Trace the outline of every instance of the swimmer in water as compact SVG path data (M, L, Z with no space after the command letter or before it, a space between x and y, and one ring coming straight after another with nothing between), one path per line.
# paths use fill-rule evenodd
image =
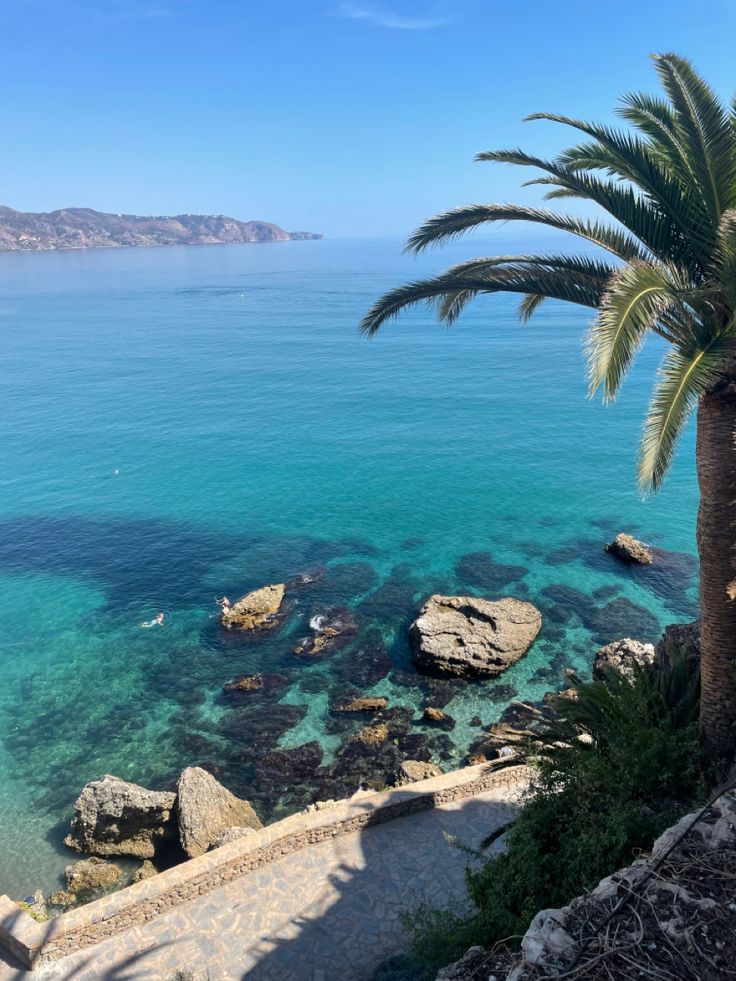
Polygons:
M230 609L231 605L229 598L227 596L223 596L222 598L216 599L216 603L220 606L221 610L224 612Z
M147 621L141 623L140 626L144 628L148 628L152 627L156 625L163 625L165 616L163 612L159 612L153 620Z

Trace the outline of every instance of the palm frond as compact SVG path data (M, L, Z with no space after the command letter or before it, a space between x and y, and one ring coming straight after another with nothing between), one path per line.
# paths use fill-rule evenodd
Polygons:
M732 307L736 307L736 208L726 210L723 214L719 225L717 245L714 257L713 274L730 300Z
M646 256L645 250L627 233L599 222L592 222L542 209L506 204L474 204L444 212L424 222L409 238L406 251L419 253L431 245L436 245L458 237L467 231L482 224L503 221L523 221L542 224L555 229L567 232L594 243L625 261Z
M661 485L671 464L676 444L691 410L698 399L717 379L725 357L733 350L734 338L732 330L727 330L700 344L694 343L688 348L675 348L666 355L660 367L659 376L646 419L640 452L639 482L643 491L656 491Z
M606 401L615 398L621 383L647 331L651 329L661 331L657 326L658 319L679 301L672 275L664 267L637 261L616 272L602 298L598 316L589 332L586 347L588 360L591 395L602 385Z
M697 180L714 224L718 223L724 210L732 206L736 192L734 181L736 174L732 128L728 113L712 89L696 72L687 60L671 53L654 56L655 68L673 108L676 128L691 170Z
M598 306L606 281L605 277L593 273L588 261L577 270L573 267L574 259L568 257L564 267L552 264L553 258L535 257L536 263L519 256L519 261L506 260L504 265L494 260L478 260L455 267L435 277L410 283L388 292L375 303L362 320L359 331L370 336L374 334L387 322L395 318L403 311L424 302L438 303L441 314L443 300L451 317L455 304L465 304L470 297L457 297L461 293L495 293L502 292L539 295L547 298L558 299L593 308Z

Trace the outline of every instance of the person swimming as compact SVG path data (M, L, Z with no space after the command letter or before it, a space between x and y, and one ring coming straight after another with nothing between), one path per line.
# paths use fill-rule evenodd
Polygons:
M149 621L144 621L139 625L143 628L149 628L158 625L163 625L164 623L165 616L163 612L159 612L156 617Z

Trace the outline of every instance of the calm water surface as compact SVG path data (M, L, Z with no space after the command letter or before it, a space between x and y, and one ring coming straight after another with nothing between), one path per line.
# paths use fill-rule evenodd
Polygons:
M446 768L459 763L473 739L515 697L538 697L558 684L566 664L588 674L596 644L627 634L653 638L662 625L694 613L693 560L696 493L690 432L663 495L643 502L635 490L635 449L658 351L646 348L617 407L587 402L581 347L586 313L550 303L525 330L517 326L513 297L480 300L452 332L436 326L430 313L420 310L368 343L355 332L360 315L381 290L490 247L467 243L418 260L402 257L400 242L387 240L0 255L0 334L2 338L0 516L0 891L16 896L56 887L70 854L60 845L74 799L85 782L108 772L154 786L167 786L185 764L207 763L231 789L251 799L265 820L355 787L362 776L378 780L395 755L430 755ZM415 608L431 591L526 596L542 608L546 626L531 653L496 682L431 687L412 672L405 630ZM323 577L313 587L291 593L288 620L279 633L256 642L220 636L212 598L295 577L308 569ZM362 722L329 715L330 702L356 691L389 695L399 744L374 760L347 742ZM355 613L359 633L330 657L308 661L292 653L312 617L343 606ZM673 553L658 571L627 572L601 552L604 540L624 528ZM249 670L273 674L262 694L231 700L221 694L224 682ZM427 701L442 702L458 724L451 733L438 733L417 722ZM168 613L162 629L138 627L160 609Z

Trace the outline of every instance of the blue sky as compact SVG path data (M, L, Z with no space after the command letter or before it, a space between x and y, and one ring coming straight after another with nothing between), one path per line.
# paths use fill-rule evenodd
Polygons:
M290 229L317 230L331 236L405 235L424 216L472 200L535 200L535 191L518 191L523 175L513 169L471 162L475 150L516 144L543 154L566 145L568 134L548 123L521 123L524 113L544 109L609 120L618 95L629 89L656 86L648 53L670 49L691 57L724 96L736 89L736 0L585 0L385 0L49 0L0 0L0 57L3 85L0 166L0 202L27 211L75 205L138 213L205 212L274 220Z

